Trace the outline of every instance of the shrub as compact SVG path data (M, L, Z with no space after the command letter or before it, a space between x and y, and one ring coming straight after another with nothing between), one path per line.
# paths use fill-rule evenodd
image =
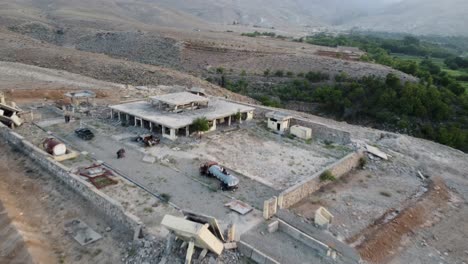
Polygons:
M277 70L274 74L274 76L279 77L283 77L284 75L284 71L282 70Z
M364 168L367 163L367 159L365 157L361 157L359 160L359 168L362 169Z
M223 67L219 67L216 69L216 73L219 74L224 74L225 70Z
M163 202L168 203L170 201L171 195L166 193L162 193L164 194L161 194L161 198Z
M268 69L267 68L264 72L264 76L269 76L270 74L270 70Z
M324 172L320 175L320 180L321 182L328 181L336 181L336 177L328 170Z
M391 197L392 196L391 193L390 193L387 191L382 191L381 190L380 195L387 197Z

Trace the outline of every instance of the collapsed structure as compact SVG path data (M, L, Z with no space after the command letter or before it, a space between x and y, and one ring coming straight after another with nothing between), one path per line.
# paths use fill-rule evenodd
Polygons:
M20 116L20 113L23 111L15 105L17 104L13 102L9 105L6 103L4 94L0 92L0 122L1 122L10 127L13 128L16 126L19 126L24 122Z
M135 126L140 126L156 132L160 131L163 137L173 140L177 139L181 135L189 136L193 131L190 127L197 118L206 118L210 126L210 131L216 130L217 125L225 124L230 127L234 122L241 122L253 119L254 108L239 104L229 102L219 99L212 99L187 92L182 92L150 97L148 101L139 101L110 106L112 113L112 118L117 118L120 122Z

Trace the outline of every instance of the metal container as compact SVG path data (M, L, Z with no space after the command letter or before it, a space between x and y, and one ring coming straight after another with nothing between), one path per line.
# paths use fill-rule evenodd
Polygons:
M48 138L44 141L43 145L44 149L50 154L56 156L60 156L66 154L67 149L65 144L64 144L53 138Z

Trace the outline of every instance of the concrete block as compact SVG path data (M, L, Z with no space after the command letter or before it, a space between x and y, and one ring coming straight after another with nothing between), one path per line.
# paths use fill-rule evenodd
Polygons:
M156 158L154 156L146 155L145 155L142 160L142 161L146 163L153 164L156 162Z
M273 233L277 231L279 228L279 221L277 220L274 221L268 224L268 231L269 233Z
M232 249L236 249L237 247L237 243L235 242L230 242L228 243L224 243L224 249L230 250Z

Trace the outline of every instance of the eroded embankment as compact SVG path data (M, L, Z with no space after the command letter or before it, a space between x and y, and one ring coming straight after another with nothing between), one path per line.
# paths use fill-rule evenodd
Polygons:
M433 215L446 208L451 195L449 190L442 179L436 177L430 182L427 192L417 199L412 204L401 211L391 209L380 218L376 220L374 224L370 226L354 237L348 239L347 243L357 244L356 248L359 252L362 258L371 263L386 263L401 249L402 241L405 236L410 236L415 233L418 229L435 225L440 218Z

